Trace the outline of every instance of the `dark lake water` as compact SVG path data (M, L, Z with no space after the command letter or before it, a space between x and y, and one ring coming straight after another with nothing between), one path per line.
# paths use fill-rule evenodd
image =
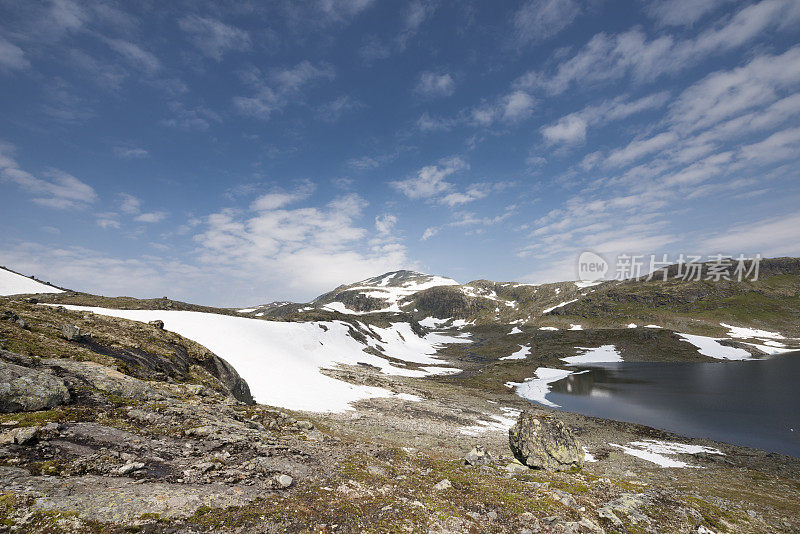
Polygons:
M551 384L552 391L545 397L566 411L605 418L637 423L693 437L701 437L785 454L800 458L800 351L759 360L706 363L687 362L679 363L627 362L600 364L576 368L587 372L573 375Z

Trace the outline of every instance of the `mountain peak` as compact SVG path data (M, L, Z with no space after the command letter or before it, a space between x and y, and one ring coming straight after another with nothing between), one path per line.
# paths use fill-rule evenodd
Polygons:
M350 285L355 286L384 287L400 287L410 289L417 291L423 289L440 285L458 285L458 282L450 278L408 270L399 270L385 273L381 275L363 280Z

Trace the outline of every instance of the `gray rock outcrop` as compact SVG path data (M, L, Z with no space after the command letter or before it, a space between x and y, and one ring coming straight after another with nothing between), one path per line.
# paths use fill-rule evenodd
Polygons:
M70 394L64 382L59 378L51 374L0 360L0 412L7 413L25 411L34 411L50 409L68 402L70 398Z

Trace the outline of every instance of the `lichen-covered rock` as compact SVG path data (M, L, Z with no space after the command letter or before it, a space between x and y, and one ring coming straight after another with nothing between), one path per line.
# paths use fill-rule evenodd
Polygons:
M51 374L0 360L0 412L7 413L25 411L35 411L49 409L70 401L70 394L64 382L59 378Z
M582 467L584 452L568 428L558 419L551 415L541 415L526 411L519 416L516 424L509 429L509 443L514 456L521 462L530 467L558 471Z
M62 326L61 331L62 335L66 340L71 341L80 341L83 336L79 327L71 324L66 324Z
M157 399L162 396L154 391L147 382L138 379L124 374L116 370L98 363L89 361L74 361L63 359L44 359L41 363L62 369L71 375L75 376L97 389L113 395L136 400L149 400Z

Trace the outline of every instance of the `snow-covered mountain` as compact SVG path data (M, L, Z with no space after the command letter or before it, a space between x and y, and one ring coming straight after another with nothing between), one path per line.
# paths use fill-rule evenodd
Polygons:
M336 289L317 298L310 304L334 311L345 313L361 313L398 312L405 311L404 307L409 304L412 296L420 292L435 287L460 285L454 279L405 270L401 270L387 273L351 284L337 287Z
M4 296L20 294L60 293L64 291L57 288L34 279L22 275L4 268L0 266L0 296Z

